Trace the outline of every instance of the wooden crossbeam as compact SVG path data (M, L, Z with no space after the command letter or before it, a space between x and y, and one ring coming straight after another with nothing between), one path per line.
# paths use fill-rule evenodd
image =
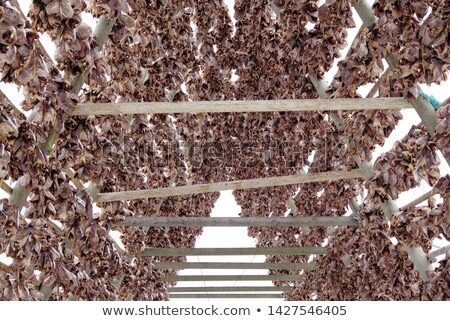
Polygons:
M301 281L304 277L302 275L275 274L277 275L172 275L163 277L163 281L171 282L192 281L198 281L202 282L211 281Z
M448 252L450 252L450 245L447 245L433 251L429 252L428 257L431 262L435 262L436 258L441 255L445 254Z
M169 299L264 299L283 298L283 294L262 294L258 293L250 294L213 294L215 293L209 294L198 294L194 293L192 294L171 294Z
M0 261L0 270L2 270L2 271L7 273L12 274L14 273L14 269L10 266Z
M327 249L324 247L257 247L255 248L146 248L141 254L141 256L223 256L258 255L310 255L314 254L319 255L327 254Z
M11 194L13 193L13 190L7 183L2 180L0 180L0 189L4 190L6 193Z
M50 64L54 67L56 68L49 54L42 44L41 40L38 38L35 44L37 48L46 60L46 62ZM22 10L18 1L19 0L9 0L12 5L18 10L22 18L23 18L28 21L27 17Z
M412 208L421 203L427 200L438 193L438 191L434 189L431 190L425 193L417 198L413 200L407 204L401 207L400 210L404 210L410 208Z
M194 101L178 102L174 103L170 102L136 102L114 103L89 103L79 104L77 108L74 112L74 115L110 115L133 114L163 114L186 113L217 113L240 112L269 112L292 111L330 111L349 110L398 109L413 108L412 104L407 100L403 98L373 98L355 99L343 98L330 100L322 99L278 100L252 100L230 101Z
M253 286L255 287L249 286L225 286L223 287L174 287L168 288L168 293L194 293L217 292L284 292L292 290L292 287L288 286Z
M304 263L252 263L230 262L155 262L153 266L157 269L172 269L176 270L187 269L262 269L285 270L312 270L318 267L316 262Z
M425 126L430 134L433 134L436 128L437 123L437 117L434 109L428 101L422 97L412 100L413 105ZM409 255L410 258L421 277L425 281L429 281L428 272L434 270L433 266L429 262L428 258L421 248L417 247L418 248L409 247L405 245L403 247ZM351 2L365 25L368 26L377 20L376 16L375 16L371 6L367 0L355 1L357 0ZM398 208L395 202L389 200L383 204L383 210L387 218L391 220L393 214ZM397 63L397 58L392 54L387 54L385 58L391 68L395 68ZM448 157L444 159L450 164L450 160ZM420 86L417 85L418 89L420 92Z
M250 226L255 227L275 227L306 226L310 227L319 226L357 226L358 222L353 218L349 216L333 217L314 217L309 217L128 217L118 225L125 226L133 226L170 227L178 227L182 226L187 227L246 227Z
M347 179L354 179L363 177L361 170L353 170L349 171L334 171L317 173L299 174L287 176L283 176L264 178L233 181L205 184L192 185L166 188L139 190L118 192L106 193L99 193L96 199L97 202L107 202L148 198L156 198L206 193L216 192L228 190L234 190L280 186L317 182Z
M110 34L111 33L115 23L115 19L108 17L108 15L102 15L99 19L95 27L94 33L94 37L96 40L99 52L101 51ZM79 75L74 78L72 85L72 91L78 95L82 87L88 78L91 71L88 69L82 71Z

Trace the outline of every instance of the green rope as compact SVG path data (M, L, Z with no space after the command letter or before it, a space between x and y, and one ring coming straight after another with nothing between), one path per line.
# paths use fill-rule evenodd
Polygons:
M425 94L424 92L420 91L418 95L426 99L432 106L436 111L439 107L441 103L432 95Z

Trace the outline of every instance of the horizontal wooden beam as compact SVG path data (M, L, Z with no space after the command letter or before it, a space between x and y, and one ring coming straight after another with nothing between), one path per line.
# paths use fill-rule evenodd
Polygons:
M187 269L262 269L285 270L312 270L318 267L316 262L302 263L252 263L230 262L153 262L155 269L172 269L176 270Z
M187 113L218 113L241 112L266 112L307 111L323 111L389 109L398 109L413 108L412 104L407 100L403 98L367 98L355 99L344 98L331 100L325 99L276 100L252 100L230 101L191 101L171 103L172 102L136 102L114 103L87 103L79 104L77 108L74 112L74 115L86 116L91 115L109 115L132 114L164 114Z
M314 254L319 255L328 253L326 247L256 247L254 248L147 248L139 255L144 256L225 256L256 255L310 255Z
M213 294L215 293L209 294L199 294L193 293L191 294L171 294L169 299L264 299L283 298L283 294L262 294L258 293L248 294Z
M173 275L167 276L162 278L163 281L171 282L175 282L190 281L188 282L199 281L203 282L210 281L301 281L304 277L301 275L275 274L277 275Z
M147 198L160 198L174 196L186 195L216 192L228 190L237 190L278 186L293 185L307 183L360 178L364 176L360 170L352 170L350 171L334 171L317 173L299 174L294 175L233 181L205 184L183 186L155 189L139 190L118 192L106 193L99 193L96 199L97 202L108 202L126 200L142 199Z
M168 288L168 293L196 293L219 292L284 292L292 290L292 287L288 286L253 286L255 287L249 286L229 286L227 287L174 287Z
M275 227L306 226L310 227L319 226L356 226L359 224L352 216L330 217L321 216L317 217L309 217L127 217L118 225L125 226L139 226L144 227L148 226L155 227L240 227L238 226L246 227L250 226L255 227Z

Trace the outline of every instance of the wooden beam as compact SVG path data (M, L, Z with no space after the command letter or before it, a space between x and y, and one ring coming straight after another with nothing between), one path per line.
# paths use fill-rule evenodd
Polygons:
M240 112L269 112L292 111L325 111L387 109L399 109L413 108L410 102L403 98L370 98L364 99L352 98L344 98L331 100L323 99L278 100L205 101L185 102L136 102L114 103L89 103L79 104L77 108L74 112L74 115L86 116L91 115L110 115L133 114L164 114L187 113L217 113Z
M285 270L312 270L318 267L316 262L304 263L252 263L230 262L153 262L155 269L172 269L176 270L187 269L262 269Z
M433 135L437 126L438 122L436 112L428 100L421 96L420 96L415 99L410 100L416 111L425 125L429 133ZM352 4L363 22L364 25L369 26L377 21L377 17L375 16L371 6L367 0L353 0ZM397 58L394 54L387 54L385 58L388 63L389 67L396 68L398 56ZM418 84L416 85L418 92L423 92L420 86ZM446 157L445 160L450 166L450 158ZM431 268L430 264L427 268Z
M413 105L426 127L429 133L433 134L437 124L437 118L434 109L427 100L420 96L419 98L412 101ZM435 270L429 261L427 256L420 247L415 248L407 246L403 246L421 277L426 282L429 280L427 272ZM371 7L367 0L361 0L357 1L355 0L352 3L363 22L367 27L377 20ZM398 208L395 202L391 200L389 200L383 204L383 210L387 218L391 220L393 214ZM393 54L388 54L385 58L391 68L396 68L397 59ZM447 163L450 164L450 159L446 158ZM419 91L421 87L417 86Z
M447 106L445 105L450 104L450 96L446 98L441 104L441 106Z
M437 127L438 123L438 119L436 115L436 111L435 110L428 100L421 96L411 101L417 113L420 117L422 121L425 125L428 132L433 135ZM450 164L450 158L443 156L449 166ZM421 91L420 86L417 86L419 91ZM443 106L442 104L439 106Z
M29 195L31 191L32 190L26 187L26 183L27 179L23 176L16 181L16 182L12 191L12 192L9 197L9 202L14 205L16 205L20 210L26 204L28 195Z
M100 52L113 27L115 20L111 19L106 16L102 16L96 25L93 36L97 42L97 48ZM13 189L13 193L10 197L10 202L21 209L26 204L26 199L31 191L32 190L27 188L22 184L16 183ZM39 146L45 155L50 155L52 151L57 138L59 134L53 129L48 134L45 143L39 144ZM82 73L74 78L72 82L72 92L78 95L79 92L89 74L89 71L83 71ZM66 119L68 115L63 115L63 123Z
M280 287L272 286L230 286L226 287L174 287L168 288L168 293L194 293L217 292L280 292L284 292L292 290L292 287L288 286L278 286Z
M450 252L450 245L446 245L438 249L429 252L428 257L431 262L435 262L437 257L444 254L448 252Z
M301 281L305 276L301 275L275 274L277 275L173 275L167 276L162 278L163 281L171 282L194 281L199 281L203 282L210 281Z
M115 23L115 19L111 19L106 15L102 15L99 19L95 27L93 34L94 39L96 40L98 52L101 52L103 47L111 32ZM82 87L90 74L90 70L84 70L72 79L72 87L71 91L75 94L78 95ZM59 134L53 129L49 133L45 142L41 145L41 149L46 153L44 154L50 154L54 146L56 141ZM68 115L63 115L63 122L64 122Z
M35 43L38 50L39 49L40 52L47 61L49 63L55 68L57 68L47 51L42 44L41 39L40 41L39 37ZM22 18L23 18L27 21L29 20L22 10L18 1L16 0L9 0L12 5L16 7L16 8L19 12Z
M96 25L94 32L94 37L96 41L97 45L97 50L100 52L102 49L112 30L115 23L115 19L111 19L106 15L101 16ZM90 70L85 70L75 78L72 83L73 86L72 89L73 92L78 95L82 87L90 74Z
M327 254L327 249L324 247L256 247L254 248L147 248L139 255L144 256L227 256L256 255L313 255L311 254L319 255Z
M390 72L391 72L391 67L389 67L383 72L382 76L378 78L376 82L371 89L367 95L366 98L370 98L374 97L377 93L379 89L381 84L381 80Z
M415 267L418 271L423 280L428 280L428 273L429 271L433 271L434 269L431 264L426 254L420 246L412 247L408 246L404 246L404 248L408 254Z
M0 261L0 270L1 270L6 273L10 274L14 274L14 269L10 266Z
M354 0L352 2L352 6L353 6L360 17L363 23L364 24L362 25L367 27L375 23L376 23L377 20L373 13L371 5L366 1L362 1Z
M412 103L417 113L420 117L426 127L428 132L432 135L433 135L436 129L438 122L435 109L432 106L424 97L420 96L417 98L412 100Z
M0 89L0 100L4 101L3 102L3 104L8 104L12 107L14 115L15 116L20 119L26 119L26 117L21 110L19 110L11 100L6 96L4 92ZM14 127L16 126L9 121L11 120L6 119L7 125L9 125L10 128L17 133L18 133L18 129Z
M109 202L125 200L130 200L148 198L156 198L174 196L186 195L215 192L229 190L236 190L267 187L277 186L294 185L305 183L319 182L346 179L354 179L363 177L361 170L353 170L351 171L335 171L316 173L301 174L286 176L273 177L223 182L206 184L192 185L165 188L141 190L128 191L108 193L99 193L97 197L97 202Z
M282 299L284 295L280 294L171 294L169 299L269 299L278 298Z
M0 180L0 188L6 192L6 193L11 195L13 193L13 189L3 180Z
M430 271L434 269L425 255L416 249L405 246L403 247L408 253L416 268L419 272L424 281L428 281L428 277L426 271ZM361 0L357 1L355 0L351 2L363 21L364 25L369 26L376 20L376 18L371 7L366 0ZM330 86L323 80L318 80L316 76L310 73L309 77L320 97L320 98L324 99L328 98L327 90ZM382 204L384 213L388 220L391 220L393 215L399 208L393 200L389 199ZM370 178L373 173L373 165L367 162L362 162L358 164L359 168L364 174L366 179ZM331 118L335 124L337 128L342 128L344 124L343 120L335 113L330 113ZM391 68L395 68L396 59L393 55L389 54L385 57ZM344 141L349 139L344 137Z
M310 227L319 226L356 226L360 223L350 216L330 217L321 216L315 217L310 217L126 217L124 221L119 224L121 226L133 226L170 227L237 227L239 226L246 227L250 226L255 227L275 227L306 226Z
M401 207L400 209L403 210L414 207L419 204L427 200L438 193L438 191L433 189L429 191L420 196L407 204Z

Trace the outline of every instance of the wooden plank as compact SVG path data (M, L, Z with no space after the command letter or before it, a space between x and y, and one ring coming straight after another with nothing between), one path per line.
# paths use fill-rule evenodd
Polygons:
M14 269L10 266L0 261L0 270L6 273L10 274L14 274Z
M304 263L252 263L230 262L153 262L155 269L173 269L177 270L186 269L263 269L286 270L312 270L318 267L316 262Z
M314 111L365 110L378 109L404 109L413 107L409 101L403 98L398 98L391 97L387 98L371 98L351 99L347 98L330 100L324 99L271 100L212 101L208 101L164 102L136 102L114 103L89 103L79 104L77 108L74 112L74 115L110 115L133 114L164 114L187 113L217 113L240 112L259 112Z
M168 288L168 293L194 293L217 292L284 292L292 290L293 287L287 286L253 286L255 287L249 286L226 286L224 287L174 287Z
M277 275L174 275L163 277L163 281L172 282L191 281L189 282L196 281L204 282L207 281L301 281L304 277L301 275L275 274Z
M435 262L437 257L441 255L445 254L448 252L450 252L450 245L447 245L433 251L430 251L428 255L428 259L432 262Z
M426 255L415 249L403 245L403 249L408 252L413 263L424 281L428 281L427 271L433 270L432 266L428 261ZM358 13L363 21L363 24L367 26L371 25L376 18L371 7L366 0L358 0L360 1L353 0L352 3ZM315 76L310 74L309 77L320 97L320 98L324 99L328 98L327 91L329 85L323 80L318 80ZM382 204L384 214L390 221L394 213L399 210L399 209L395 201L389 199ZM360 170L365 174L365 178L368 179L373 175L373 164L366 162L360 162L358 165ZM331 118L338 128L343 128L343 120L339 118L336 113L330 113ZM395 68L395 58L392 54L389 54L385 57L391 68ZM349 138L344 137L344 142Z
M351 171L335 171L316 173L300 174L287 176L283 176L243 180L224 182L164 188L128 191L107 193L98 193L97 200L98 203L126 200L130 200L148 198L155 198L215 192L229 190L235 190L278 186L293 185L307 183L359 178L363 177L361 170L353 170Z
M133 226L170 227L220 227L235 227L242 226L246 227L250 226L257 227L277 227L300 226L306 226L310 227L319 226L357 226L358 222L350 216L332 217L314 217L309 217L127 217L118 225L125 226Z
M417 113L420 117L424 124L430 134L434 134L435 131L438 123L438 121L435 110L427 100L423 97L420 96L416 99L412 99L412 103Z
M283 298L283 294L261 294L257 293L251 294L213 294L215 293L209 294L198 294L194 293L192 294L171 294L169 299L264 299Z
M37 48L43 56L47 63L51 64L53 67L57 68L47 51L42 44L41 40L38 38L34 43ZM28 18L22 10L18 1L16 0L9 0L12 5L18 10L22 18L24 18L27 22Z
M327 254L327 249L324 247L256 247L254 248L147 248L139 255L144 256L224 256L255 255L310 255L314 254L319 255Z
M0 180L0 188L6 192L6 193L11 194L13 193L13 189L5 182L2 180Z
M363 26L367 27L375 23L376 23L377 19L373 14L372 7L367 1L363 1L353 0L352 3L353 6L360 17L363 23Z
M422 195L405 205L400 208L400 210L403 210L414 207L419 204L427 200L438 193L438 191L433 189L429 191Z

